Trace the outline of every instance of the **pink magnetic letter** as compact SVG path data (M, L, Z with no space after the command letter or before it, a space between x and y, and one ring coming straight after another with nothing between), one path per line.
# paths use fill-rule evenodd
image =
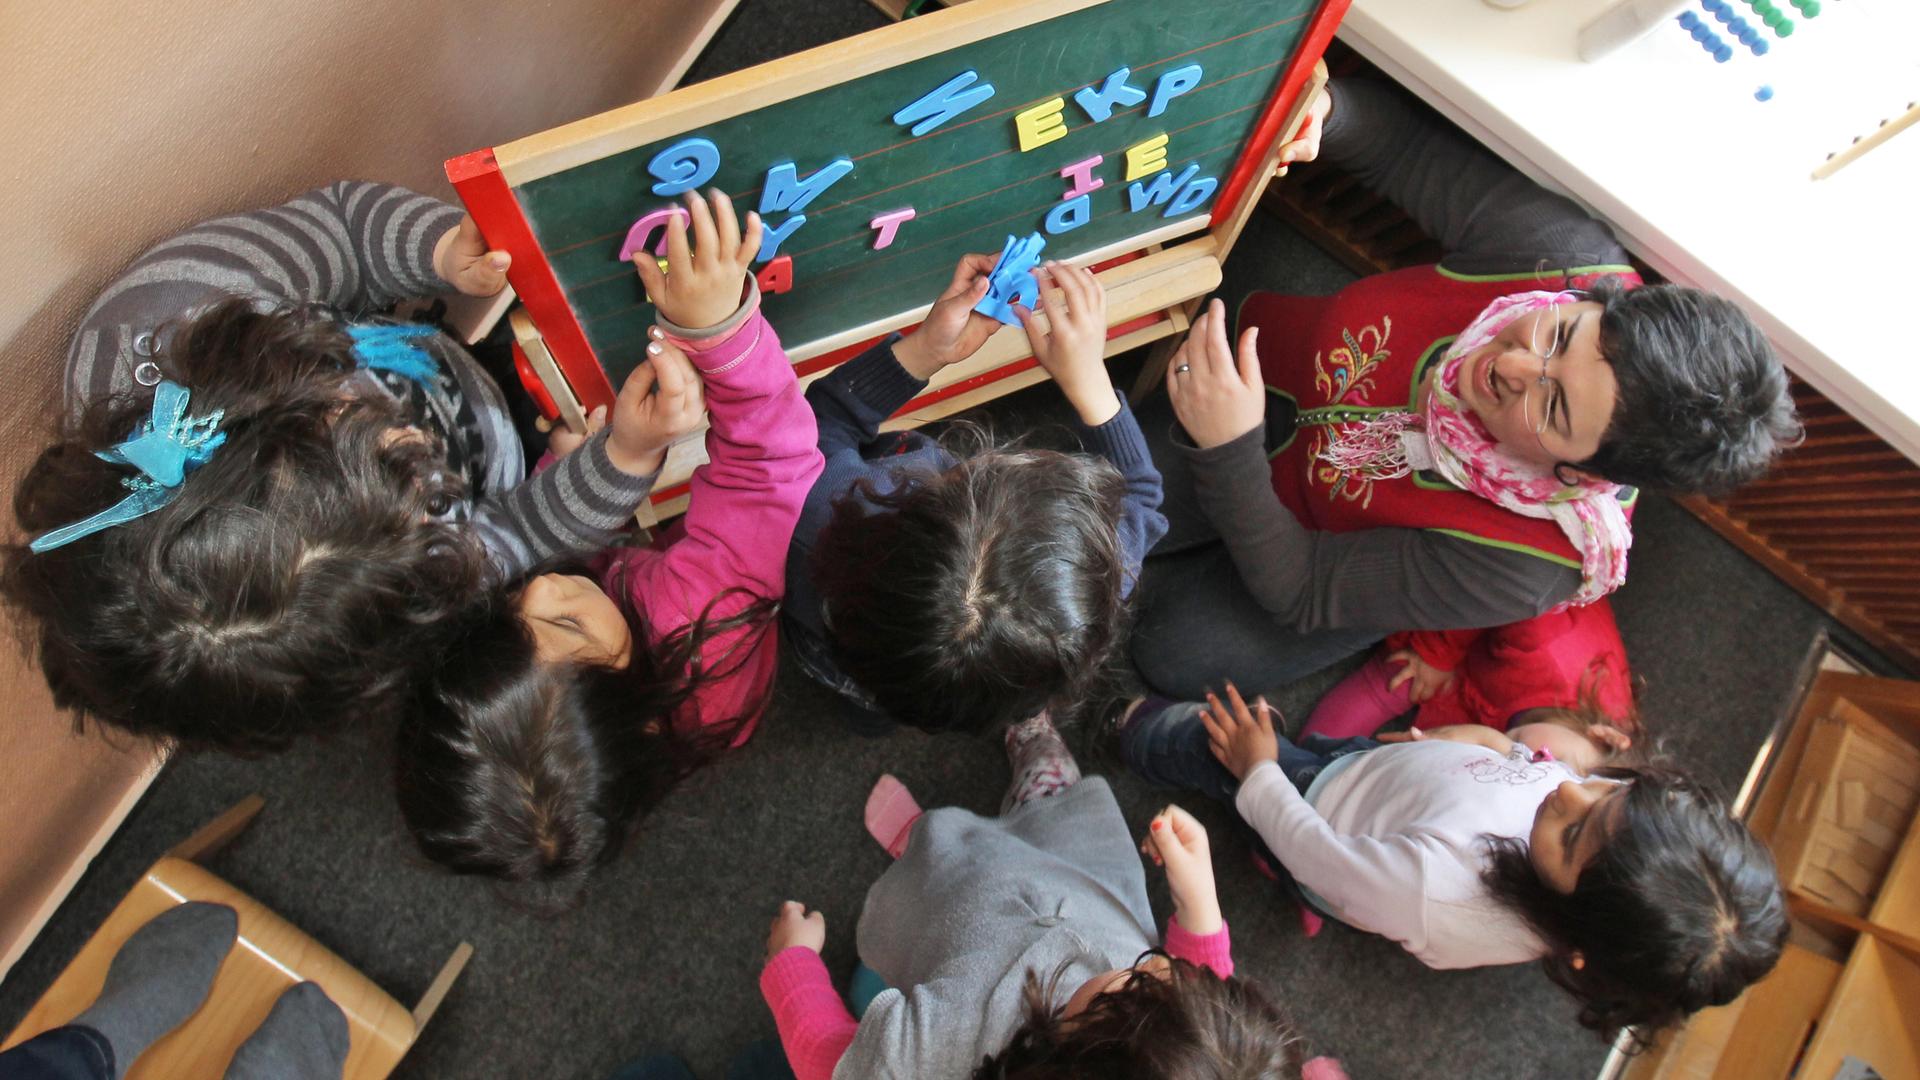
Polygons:
M873 245L873 250L885 249L894 242L900 226L916 216L916 210L910 206L899 210L891 211L878 215L870 221L870 228L880 231Z
M690 218L689 212L683 207L674 206L660 209L641 217L630 229L619 253L619 259L623 262L630 261L635 252L645 249L649 237L657 228L660 233L659 239L652 249L656 255L666 255L666 234L665 227L668 221L677 216L684 219Z
M1062 199L1070 200L1089 193L1104 186L1104 180L1092 177L1090 172L1104 161L1103 155L1097 155L1069 165L1060 170L1060 176L1071 181L1072 185Z

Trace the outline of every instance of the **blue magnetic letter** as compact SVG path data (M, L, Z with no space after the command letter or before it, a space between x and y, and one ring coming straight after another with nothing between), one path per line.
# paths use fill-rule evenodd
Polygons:
M1169 202L1177 191L1185 187L1198 171L1198 164L1191 164L1176 177L1170 171L1164 170L1156 174L1150 187L1144 186L1144 182L1137 181L1127 187L1130 211L1136 213L1151 206L1158 206Z
M1162 75L1155 85L1152 101L1146 114L1150 118L1158 116L1165 111L1167 104L1172 98L1188 92L1198 84L1202 75L1202 67L1198 64L1193 64L1169 71Z
M769 170L758 209L763 218L772 213L801 211L820 194L853 170L853 162L843 156L800 181L796 181L796 166L792 163L779 164Z
M756 263L767 263L775 257L782 241L800 228L806 221L805 215L795 214L777 227L767 222L764 226L761 248L755 260Z
M1173 200L1163 217L1170 218L1192 211L1205 202L1214 192L1219 185L1215 177L1204 177L1184 186Z
M991 84L971 85L980 78L974 70L967 70L898 111L892 117L894 122L903 126L911 125L911 134L917 137L924 135L993 96L994 88Z
M1046 240L1037 232L1024 239L1008 236L999 260L989 275L989 291L973 309L1009 325L1019 325L1018 317L1011 311L1011 305L1021 303L1030 308L1038 297L1038 283L1032 273Z
M1057 203L1047 214L1045 220L1045 230L1048 235L1057 235L1084 225L1090 220L1090 195L1083 195Z
M1123 67L1109 74L1098 91L1092 87L1084 88L1074 94L1074 99L1094 122L1102 122L1109 118L1115 106L1127 108L1139 103L1147 97L1146 92L1126 84L1131 68Z
M650 188L655 195L664 196L676 195L700 186L713 177L720 163L720 154L714 143L707 139L694 137L682 140L655 155L648 165L648 171L659 181Z

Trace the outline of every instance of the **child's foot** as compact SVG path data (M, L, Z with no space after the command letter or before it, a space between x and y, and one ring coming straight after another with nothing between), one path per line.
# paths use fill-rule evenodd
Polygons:
M301 982L282 993L263 1022L237 1050L225 1075L226 1080L340 1080L350 1045L350 1034L344 1013L315 982Z
M867 830L885 849L889 855L897 859L905 851L913 824L922 816L922 810L906 787L890 774L882 776L873 789L865 806L864 819Z
M237 938L237 915L231 907L203 902L189 902L160 913L128 938L111 961L103 988L93 1004L71 1022L98 1031L113 1049L115 1080L123 1076L150 1045L189 1019L204 1003L218 971Z
M1000 808L1004 814L1033 800L1053 795L1069 787L1080 779L1081 772L1063 739L1051 723L1049 714L1045 710L1037 716L1009 727L1003 736L1014 778Z

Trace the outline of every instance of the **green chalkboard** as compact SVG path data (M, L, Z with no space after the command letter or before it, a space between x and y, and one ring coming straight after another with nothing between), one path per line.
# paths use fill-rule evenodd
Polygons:
M1040 232L1046 215L1068 191L1061 168L1101 154L1087 223L1048 238L1047 257L1071 258L1209 212L1213 197L1170 220L1164 204L1133 211L1123 177L1126 149L1165 133L1168 171L1226 181L1316 11L1317 0L1111 0L666 137L514 186L512 192L598 362L616 387L640 356L653 314L631 266L617 257L628 229L640 216L674 201L651 193L650 160L687 135L707 138L720 150L720 165L711 183L730 193L741 212L758 207L768 168L793 161L802 178L844 155L855 168L805 208L806 222L779 246L793 261L794 288L766 299L765 313L789 345L823 339L927 304L938 294L963 251L998 252L1007 236ZM993 97L918 139L891 118L897 110L967 69L995 88ZM1120 66L1150 98L1096 123L1072 100L1076 90L1101 83ZM1014 115L1056 97L1064 97L1067 135L1025 152L1019 150ZM1202 67L1199 82L1153 118L1146 116L1157 78L1190 64ZM888 248L876 251L872 217L911 206L917 212Z

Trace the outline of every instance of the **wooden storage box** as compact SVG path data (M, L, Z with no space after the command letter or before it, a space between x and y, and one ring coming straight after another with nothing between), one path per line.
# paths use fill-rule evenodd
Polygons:
M1804 754L1771 841L1783 885L1793 892L1813 898L1837 910L1863 918L1868 914L1920 803L1920 750L1841 697L1826 715L1812 716Z

